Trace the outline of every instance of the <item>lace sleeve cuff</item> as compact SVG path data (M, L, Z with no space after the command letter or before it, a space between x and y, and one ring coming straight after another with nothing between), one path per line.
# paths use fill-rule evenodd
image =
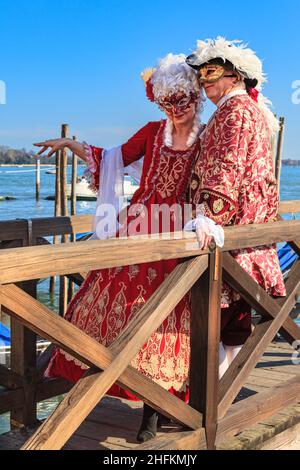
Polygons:
M85 170L84 175L89 184L89 188L94 192L98 192L99 188L100 171L100 167L102 156L102 150L104 149L88 145L85 141L83 143L85 155L85 160L87 165L87 169Z

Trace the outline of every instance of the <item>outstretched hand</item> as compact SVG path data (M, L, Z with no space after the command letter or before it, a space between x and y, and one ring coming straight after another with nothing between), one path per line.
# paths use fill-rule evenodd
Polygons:
M66 145L66 139L64 138L60 138L56 139L48 140L42 142L34 143L34 146L41 147L43 148L37 153L37 155L41 155L42 154L49 148L51 148L51 151L46 155L42 155L45 156L49 157L51 156L58 150L65 147Z

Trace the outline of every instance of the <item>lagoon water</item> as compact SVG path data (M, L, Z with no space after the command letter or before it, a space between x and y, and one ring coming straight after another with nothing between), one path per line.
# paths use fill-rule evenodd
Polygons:
M53 169L53 167L41 166L41 199L37 202L35 199L35 168L26 166L14 167L16 166L0 166L0 196L14 196L16 200L0 201L0 220L9 220L19 218L23 218L52 217L54 213L54 202L46 200L46 196L53 195L55 186L55 175L46 173L46 170ZM296 167L287 167L282 167L280 200L300 200L300 166ZM39 284L38 293L38 299L56 311L57 309L57 296L51 300L48 293L49 280L45 280ZM43 419L51 412L58 402L59 398L56 398L39 403L38 414L39 419ZM77 201L77 214L84 214L93 213L96 205L96 201ZM9 413L0 416L0 434L9 430ZM82 175L85 169L85 166L78 166L78 176ZM69 166L68 171L68 176L69 182L71 177L71 169ZM300 214L295 214L299 218Z
M55 175L46 173L46 170L53 169L53 167L41 166L41 199L37 203L35 199L35 168L24 166L18 167L0 166L0 196L11 196L16 197L16 200L4 201L0 201L0 220L5 220L19 218L50 217L54 215L54 202L45 200L46 195L54 195ZM300 166L296 167L292 167L282 166L281 189L280 193L281 200L293 200L300 199ZM77 201L77 214L92 213L95 207L95 201ZM85 170L85 166L78 166L78 175L81 176ZM71 168L68 166L68 178L71 179Z

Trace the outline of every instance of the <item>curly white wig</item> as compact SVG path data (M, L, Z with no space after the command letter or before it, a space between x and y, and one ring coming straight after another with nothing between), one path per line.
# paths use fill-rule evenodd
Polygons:
M181 92L187 95L195 94L200 95L201 93L200 87L197 78L197 73L186 64L186 56L183 54L174 55L170 52L168 55L159 61L157 68L150 79L152 84L155 101L159 103L168 97L177 93Z
M156 69L147 69L141 74L146 86L146 94L151 101L155 101L161 108L165 99L181 92L187 96L194 96L196 106L196 110L193 128L187 141L188 146L193 145L199 133L200 125L200 119L199 115L202 110L204 98L203 93L197 78L197 72L187 65L185 54L180 54L176 55L170 53L159 61ZM165 142L167 146L172 146L172 135L173 125L168 117L165 132Z

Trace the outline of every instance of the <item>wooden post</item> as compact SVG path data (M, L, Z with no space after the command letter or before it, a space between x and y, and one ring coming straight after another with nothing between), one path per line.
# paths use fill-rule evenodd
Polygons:
M271 149L272 159L274 167L274 173L275 171L275 165L276 159L277 147L279 131L278 132L278 133L272 135L271 140ZM277 116L278 115L274 114L274 117L277 118Z
M76 215L76 193L77 173L77 156L73 152L72 157L72 177L71 196L71 215ZM73 136L73 140L76 141L76 136ZM71 238L73 242L73 234Z
M67 187L67 164L68 154L67 149L66 147L62 149L61 154L61 165L60 169L61 171L60 175L61 181L61 215L63 216L67 216L68 214L68 210ZM61 135L62 138L67 138L69 134L69 126L66 124L62 124Z
M56 170L55 183L55 199L54 216L56 217L61 216L61 181L60 177L61 169L60 171L61 163L61 152L59 149L56 153L55 166ZM50 278L50 282L49 291L51 299L54 299L55 294L56 278L55 276ZM53 244L57 244L59 242L59 238L57 235L53 236Z
M277 182L278 188L279 193L280 191L280 179L281 175L282 159L282 154L284 138L285 118L280 116L279 121L280 126L277 144L277 148L275 164L275 175Z
M11 317L11 370L22 376L23 380L24 400L22 408L11 411L10 419L12 428L26 426L35 424L37 420L36 409L36 403L35 399L36 395L36 334L30 330L26 328L19 322L15 318ZM31 296L36 297L36 281L28 281L21 284L22 289L30 294Z
M40 158L37 158L36 161L36 200L38 201L40 198Z
M15 318L11 316L11 370L22 376L23 384L24 400L21 408L15 409L11 412L10 419L11 423L11 427L20 427L35 424L37 420L36 395L37 384L36 357L36 334L29 329L25 327ZM35 298L37 297L37 280L30 280L19 283L19 286L28 294ZM22 241L22 246L30 246L34 244L35 240L33 236L32 221L30 218L27 222L27 229L26 234Z
M60 181L61 179L61 216L68 216L68 210L67 187L67 175L68 155L67 148L63 148L61 152ZM64 276L60 276L60 282L59 305L59 313L62 317L67 310L68 293L67 278ZM62 124L61 135L62 138L67 138L69 134L69 126L66 124ZM62 235L61 239L61 243L65 243L69 240L67 235Z
M78 161L76 153L72 153L72 173L71 194L71 215L76 215L76 194L77 174L77 163ZM69 278L68 285L68 303L70 302L74 294L74 285L73 281ZM76 234L72 233L70 237L70 238L72 242L76 242ZM73 136L73 140L76 141L76 136Z
M194 286L192 290L191 344L190 398L190 405L198 411L204 414L203 415L207 444L207 449L214 449L217 429L218 385L220 326L221 279L222 265L221 253L217 248L216 251L210 255L209 267L207 271Z

